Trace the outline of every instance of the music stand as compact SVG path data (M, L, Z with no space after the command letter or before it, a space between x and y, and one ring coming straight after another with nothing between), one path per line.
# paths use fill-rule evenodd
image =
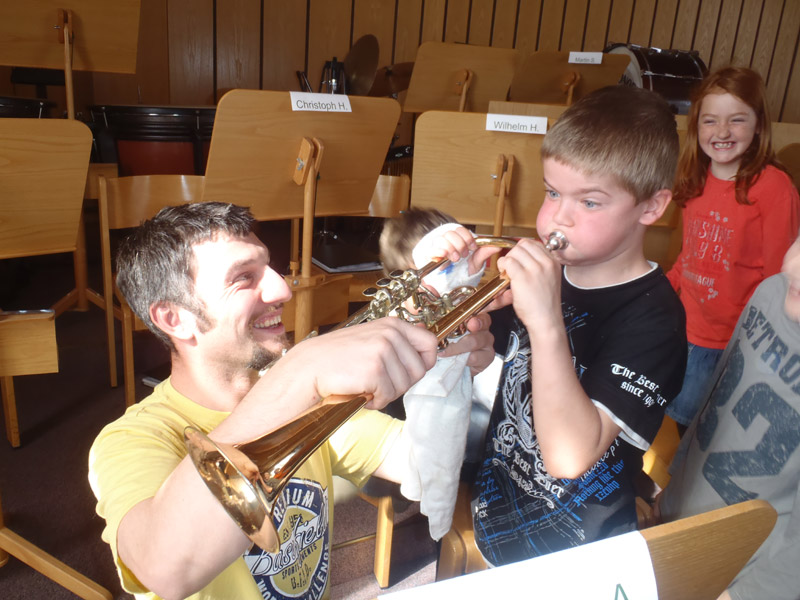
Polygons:
M493 131L486 131L486 114L430 111L419 116L415 134L416 145L411 198L411 206L436 208L451 215L464 224L492 225L494 235L499 235L504 227L513 226L535 229L536 216L544 198L542 167L539 153L544 135Z
M0 119L0 211L3 217L0 223L0 258L41 255L75 250L81 206L91 145L91 133L85 125L72 120L32 119ZM14 447L20 444L12 389L8 380L12 375L50 372L57 369L57 361L53 315L3 313L2 319L6 328L0 339L8 355L0 356L0 369L9 439ZM82 597L95 599L112 598L108 591L24 539L5 526L0 507L0 566L6 562L10 553L51 579Z
M537 51L525 57L520 66L515 73L509 91L509 100L516 102L528 102L544 104L555 104L570 105L594 90L619 83L622 75L630 62L630 56L602 53L602 64L569 63L569 52L551 51Z
M75 119L72 70L129 73L135 73L136 67L140 0L117 0L110 2L103 0L26 0L22 2L0 2L0 65L57 69L64 69L68 119ZM77 243L74 253L76 292L69 306L58 307L61 312L73 304L80 310L88 310L88 274L83 219L81 214Z
M429 110L444 110L476 112L486 112L489 100L505 100L516 68L518 54L517 50L472 45L436 42L426 42L419 46L405 102L403 108L404 112L420 113Z
M293 111L290 92L234 90L225 94L218 104L205 177L204 201L220 201L249 206L257 220L293 219L292 273L285 278L296 296L295 339L302 339L311 331L312 293L315 288L335 279L323 273L312 274L311 260L312 254L313 222L315 216L353 215L366 213L400 113L400 106L395 99L349 96L352 112L327 112ZM299 218L303 218L302 249L300 254ZM334 103L342 96L330 95Z
M0 200L3 222L0 228L0 258L32 256L75 251L78 243L81 209L91 146L91 133L86 125L77 121L48 119L0 119ZM75 302L77 290L73 289L51 307L57 315Z

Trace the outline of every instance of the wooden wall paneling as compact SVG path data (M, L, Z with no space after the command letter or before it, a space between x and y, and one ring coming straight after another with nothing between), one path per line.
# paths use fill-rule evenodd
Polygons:
M678 0L659 0L656 9L650 46L663 49L672 48L672 41L677 14Z
M676 19L674 32L672 40L672 48L680 50L692 50L699 9L699 4L700 0L680 0L680 4Z
M760 21L751 67L761 74L767 84L769 84L769 73L773 58L775 45L783 7L783 0L765 0Z
M717 32L710 63L706 63L710 71L714 71L723 66L730 64L736 39L738 28L740 21L742 5L742 0L726 0L722 5L717 26Z
M629 38L631 21L633 13L633 0L615 0L612 5L612 9L610 17L608 36L608 43L627 43Z
M800 44L798 44L794 54L793 66L783 103L782 110L780 115L772 115L774 119L779 119L786 122L800 123Z
M308 77L314 92L318 91L325 63L335 57L339 61L344 61L350 47L351 25L351 0L310 0L309 15L308 54Z
M629 36L629 42L647 47L651 47L651 38L656 6L656 0L637 0L634 9L631 21L631 30Z
M392 64L392 57L394 53L393 47L395 11L395 2L383 0L354 0L352 41L354 45L358 39L365 35L370 34L375 36L379 45L378 68Z
M539 35L538 50L552 50L556 51L560 49L564 10L565 6L565 0L544 0L542 8Z
M422 10L422 0L402 0L397 3L397 14L395 26L395 44L392 64L408 62L415 62L417 50L420 43L422 21L423 17ZM395 145L410 145L413 141L413 133L415 118L415 114L402 112L394 140ZM403 106L405 99L406 91L399 93L398 100Z
M263 46L261 60L262 77L261 88L267 90L285 91L290 90L296 91L301 90L296 71L305 71L306 37L306 2L284 2L264 1L263 6ZM312 84L315 92L318 81Z
M767 97L771 115L776 119L779 117L789 81L792 63L789 59L794 54L798 44L798 31L800 31L800 2L789 2L785 4L781 19L774 51L774 58L772 62L767 83Z
M537 50L538 46L540 21L541 15L541 3L521 0L519 7L519 14L517 22L516 39L516 49L520 52L520 56L531 53Z
M607 45L608 26L611 9L611 0L591 0L588 13L583 51L602 51Z
M444 42L463 43L468 43L469 35L470 0L448 0L444 36Z
M515 35L519 2L518 0L496 0L495 4L494 21L491 44L493 47L508 48L515 48Z
M217 100L226 92L232 89L260 89L261 61L260 51L261 47L261 3L250 0L216 0L216 96Z
M141 0L140 27L136 73L138 101L144 104L157 106L170 104L169 77L169 53L167 23L167 0ZM142 27L145 23L149 34L145 40L142 36Z
M394 53L391 60L392 64L404 62L413 62L416 57L417 49L420 43L422 16L422 0L403 0L397 3L397 14L395 26L395 40Z
M423 4L421 35L420 43L428 41L435 41L439 42L444 41L445 19L447 0L426 0Z
M494 0L472 0L470 13L468 39L468 43L478 45L488 46L492 45L492 32L494 5Z
M588 7L588 0L567 0L564 15L564 22L560 45L560 50L568 52L571 51L582 51Z
M215 105L214 64L214 0L170 0L167 7L168 28L170 103L174 105Z
M732 64L740 66L750 66L752 61L756 38L757 34L763 6L763 0L744 0L740 15L740 17L736 39L732 56Z
M721 0L704 0L700 3L693 45L693 49L698 51L701 58L707 66L711 64L710 58L712 54L720 8Z

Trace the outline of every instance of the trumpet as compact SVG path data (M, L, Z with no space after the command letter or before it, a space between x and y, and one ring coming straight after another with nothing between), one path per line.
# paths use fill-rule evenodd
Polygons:
M265 551L274 553L280 550L280 541L272 519L273 509L283 489L297 469L343 424L372 399L369 394L346 396L329 396L285 425L253 441L235 445L216 443L195 427L186 427L184 435L189 455L200 476L231 517L251 540ZM404 319L423 323L435 334L441 348L453 337L463 333L467 321L485 307L511 283L504 273L498 274L479 289L464 286L438 298L422 286L423 277L450 263L446 258L429 263L420 270L395 271L364 292L372 301L334 329L342 328L383 317L395 312ZM474 239L479 246L488 245L511 249L516 243L515 239L493 236L479 236ZM553 231L544 246L551 252L565 248L569 242L561 231ZM412 299L415 309L413 313L402 308L407 299Z

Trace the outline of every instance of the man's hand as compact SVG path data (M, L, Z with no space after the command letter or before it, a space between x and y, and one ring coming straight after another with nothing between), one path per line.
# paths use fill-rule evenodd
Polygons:
M278 364L289 358L294 361L293 353L300 354L303 362L312 367L314 386L319 396L340 395L368 393L374 397L368 406L372 408L381 408L400 396L434 366L436 359L437 342L434 335L425 329L410 324L396 318L385 318L368 323L342 329L302 342L286 355Z
M489 331L491 320L488 314L482 313L469 319L466 325L470 334L449 345L445 350L441 352L439 356L451 356L469 352L467 363L473 377L488 367L494 358L494 337Z

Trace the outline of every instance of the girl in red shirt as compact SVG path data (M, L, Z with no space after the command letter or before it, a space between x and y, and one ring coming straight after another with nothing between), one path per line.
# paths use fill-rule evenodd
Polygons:
M780 271L782 258L796 236L800 222L800 200L791 179L776 160L771 141L771 124L763 81L755 71L741 67L725 67L708 76L696 90L687 120L688 131L679 162L673 199L683 208L683 246L674 266L667 275L675 290L679 293L686 312L689 355L682 391L667 408L667 414L684 427L688 425L710 392L714 368L732 333L740 313L758 284L764 279ZM770 340L760 342L767 351Z

